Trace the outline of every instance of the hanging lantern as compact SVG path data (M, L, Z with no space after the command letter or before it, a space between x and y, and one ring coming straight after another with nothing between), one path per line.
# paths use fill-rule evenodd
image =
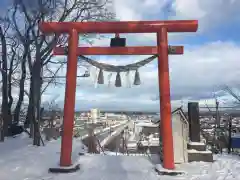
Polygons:
M98 75L98 82L97 80L98 84L104 84L104 81L103 72L101 68Z
M116 87L121 87L122 86L121 81L121 79L120 72L118 72L116 77L115 84Z
M134 85L140 85L141 84L140 75L138 71L139 70L136 70L134 80Z
M119 34L115 34L115 37L113 38L111 38L110 47L125 47L126 45L126 38L121 38L120 39Z

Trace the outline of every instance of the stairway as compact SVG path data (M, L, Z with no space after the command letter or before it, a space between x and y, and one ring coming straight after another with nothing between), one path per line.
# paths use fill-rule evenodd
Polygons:
M200 162L198 161L209 162L213 162L213 156L212 152L207 150L206 148L206 144L202 142L189 142L188 145L188 161L191 162L196 161Z

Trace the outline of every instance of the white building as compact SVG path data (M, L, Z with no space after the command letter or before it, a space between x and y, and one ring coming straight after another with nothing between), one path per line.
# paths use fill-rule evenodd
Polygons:
M90 119L92 123L95 123L99 120L100 116L100 110L96 108L95 109L91 109L90 114Z
M174 159L175 163L183 163L188 162L187 143L188 145L189 135L189 126L187 118L181 108L179 108L172 112L172 129L173 137L174 155Z

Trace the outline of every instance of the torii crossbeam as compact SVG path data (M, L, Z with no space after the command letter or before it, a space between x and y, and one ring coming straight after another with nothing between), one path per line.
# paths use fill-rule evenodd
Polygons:
M163 167L169 169L174 169L174 159L171 114L170 90L169 75L169 67L168 56L169 52L168 41L168 32L196 32L198 28L198 21L194 20L183 20L179 21L136 21L114 22L44 22L40 23L40 28L43 33L68 33L70 36L68 42L68 56L66 80L65 100L64 109L64 117L63 128L64 130L62 138L60 164L62 166L69 166L72 164L71 159L72 148L73 126L74 119L75 99L76 86L77 66L78 56L81 55L125 55L158 54L158 73L160 96L161 129L161 133L163 146ZM78 47L79 39L79 33L157 33L157 47L123 47L119 48L107 47ZM66 53L63 48L54 48L54 54L63 55ZM182 54L183 48L181 47L174 47L177 52L169 54Z

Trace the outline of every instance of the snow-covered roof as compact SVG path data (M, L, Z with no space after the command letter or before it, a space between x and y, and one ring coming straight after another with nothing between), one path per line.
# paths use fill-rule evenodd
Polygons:
M171 112L172 115L177 114L178 114L182 117L182 121L183 120L185 124L188 124L188 120L186 115L185 115L183 110L182 107L178 107L180 108L177 108ZM152 123L157 124L160 122L160 121L160 117L158 121L155 121Z
M184 115L184 110L183 112L182 107L180 107L176 109L172 112L172 115L177 114L178 114L182 117L181 120L186 124L188 124L188 120L185 114Z
M158 124L157 124L150 122L140 122L136 123L136 126L147 127L158 127Z

